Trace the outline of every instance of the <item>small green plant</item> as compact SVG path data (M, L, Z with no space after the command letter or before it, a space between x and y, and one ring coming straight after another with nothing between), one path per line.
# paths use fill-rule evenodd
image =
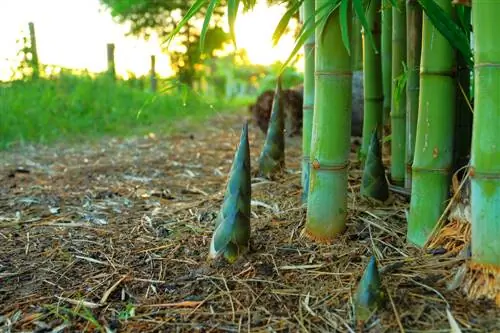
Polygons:
M121 320L126 320L135 316L135 306L132 304L127 304L125 309L120 312L119 311L118 318Z
M108 79L107 75L73 74L63 71L52 79L42 77L37 80L18 80L7 83L0 84L0 112L2 119L0 123L0 150L18 143L47 143L58 140L73 141L80 139L98 137L104 135L129 135L146 131L157 131L168 132L179 119L193 119L203 117L222 109L230 108L225 101L210 102L190 89L179 89L174 88L155 94L132 87L125 81Z

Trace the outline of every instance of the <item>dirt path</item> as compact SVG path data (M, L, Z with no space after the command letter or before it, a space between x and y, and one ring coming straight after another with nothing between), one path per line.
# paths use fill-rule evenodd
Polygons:
M459 290L447 291L447 284L461 263L444 255L422 255L405 245L405 209L408 205L406 198L394 194L390 203L384 207L373 206L358 196L361 172L355 162L350 174L349 216L348 229L333 245L318 245L300 236L306 212L300 205L300 137L287 141L287 175L281 181L269 182L254 178L253 187L252 252L232 266L208 263L206 259L215 217L222 199L225 181L239 138L243 115L216 117L205 124L202 132L187 130L174 136L102 141L93 145L40 147L0 155L0 332L36 331L41 332L109 331L130 332L248 332L326 332L355 330L352 320L351 296L371 253L377 254L389 301L373 320L372 332L398 332L401 324L407 332L425 331L448 332L450 327L446 314L447 303L460 326L466 331L500 331L500 312L488 303L468 302ZM257 128L250 125L250 139L253 168L263 142L263 136Z

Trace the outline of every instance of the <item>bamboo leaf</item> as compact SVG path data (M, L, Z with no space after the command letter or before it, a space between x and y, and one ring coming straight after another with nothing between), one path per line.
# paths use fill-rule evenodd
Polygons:
M287 26L288 26L290 20L293 16L299 9L303 2L303 0L299 0L291 7L290 7L282 17L279 22L273 34L272 38L273 42L273 46L276 46L285 31Z
M403 62L402 64L403 68L403 73L397 77L395 78L396 82L396 84L395 88L393 92L393 100L395 104L398 104L400 100L401 95L406 88L406 84L408 76L408 72L409 72L407 64Z
M343 0L340 5L340 20L341 30L342 40L346 49L348 54L350 55L350 46L348 28L348 11L349 1L345 0Z
M335 10L340 6L341 1L346 1L344 0L338 0L336 1L326 5L325 7L326 13L321 21L318 22L318 26L317 28L320 32L320 38L322 38L324 33L326 24Z
M459 50L463 55L469 66L473 67L473 56L468 39L465 34L447 13L433 0L418 0L427 16L433 24L436 29L447 39L451 46Z
M204 49L204 45L207 31L209 26L211 17L216 6L220 1L221 0L211 0L211 1L208 6L201 32L200 37L200 52L202 53Z
M456 6L455 9L457 14L458 20L465 35L466 36L469 43L470 45L470 32L472 31L471 18L471 8L466 6Z
M356 13L364 30L365 34L365 35L375 51L377 53L379 52L376 47L370 27L367 21L365 13L363 7L363 0L353 0L353 6Z
M240 0L229 0L228 3L228 22L230 30L230 35L233 41L234 46L236 47L235 25L235 22L239 6Z
M294 47L290 55L281 67L279 71L278 75L281 75L286 67L296 55L310 36L315 33L315 31L321 23L327 19L331 11L331 7L335 8L340 0L336 0L332 3L328 3L322 6L315 11L315 15L312 16L307 19L299 32L299 35L297 39ZM319 16L318 20L314 19Z
M168 44L166 45L168 45L176 34L178 34L181 29L195 14L199 12L204 5L207 0L196 0L182 19L173 31L167 36L166 40Z

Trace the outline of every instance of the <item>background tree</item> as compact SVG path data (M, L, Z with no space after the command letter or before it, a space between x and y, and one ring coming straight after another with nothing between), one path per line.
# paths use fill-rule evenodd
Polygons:
M149 39L152 33L156 32L164 50L168 47L167 37L179 23L192 5L194 1L178 0L161 1L149 0L132 0L128 1L114 0L101 0L102 5L107 9L115 20L120 23L129 25L129 34ZM206 58L213 57L215 51L223 48L225 44L229 42L229 35L222 29L224 8L216 8L212 14L212 19L206 34L203 55L200 51L200 28L191 23L183 26L175 38L176 49L171 48L168 53L174 70L182 83L192 86L196 76L196 66L203 63ZM203 8L197 13L195 18L200 20L200 26L207 10Z

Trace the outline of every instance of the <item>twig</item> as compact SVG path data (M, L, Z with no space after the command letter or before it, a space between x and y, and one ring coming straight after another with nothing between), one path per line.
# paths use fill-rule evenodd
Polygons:
M75 300L68 298L58 296L54 296L57 298L62 301L75 305L80 306L82 305L88 308L95 309L100 307L104 305L81 300Z
M158 307L179 308L195 308L201 305L199 304L205 302L203 301L180 301L182 302L172 303L166 303L154 304L136 305L136 307L143 307L147 308Z
M105 304L109 296L117 287L122 281L128 277L128 275L125 275L121 278L106 291L103 295L100 301L100 304Z
M390 294L389 290L386 287L386 292L388 296L392 306L396 319L397 322L401 333L405 333L405 331L400 319L400 317L397 310L391 295Z

